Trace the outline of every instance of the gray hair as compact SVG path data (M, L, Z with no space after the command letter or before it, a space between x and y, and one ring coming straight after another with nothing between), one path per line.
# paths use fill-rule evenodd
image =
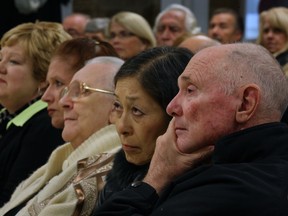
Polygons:
M94 32L101 32L105 34L105 35L109 34L107 33L107 29L110 19L105 17L100 17L102 18L94 18L89 21L88 22L85 27L85 32L93 33Z
M124 62L123 60L117 57L109 56L99 56L94 58L93 58L89 60L84 64L86 65L90 64L99 63L110 64L116 67L119 67L120 68Z
M230 44L231 48L227 49L226 61L218 64L218 70L224 71L224 73L220 73L221 79L225 82L222 82L227 94L232 93L236 88L249 83L254 83L261 89L262 95L262 99L260 102L261 113L265 115L270 115L273 111L278 110L283 116L288 104L288 80L276 59L263 47L259 45L247 43L240 43L236 44Z
M117 57L107 56L100 56L91 59L86 62L85 65L98 64L106 64L110 66L111 66L111 70L107 71L107 77L103 77L103 81L105 80L109 83L110 87L114 89L114 85L113 80L115 75L123 64L124 64L124 61L121 59Z
M180 4L171 4L158 14L155 20L154 29L153 27L154 34L157 30L158 25L159 26L160 19L161 19L163 15L172 10L177 10L183 12L185 15L185 27L187 32L194 34L200 33L201 29L198 25L197 27L197 22L196 18L194 14L189 8L184 6Z

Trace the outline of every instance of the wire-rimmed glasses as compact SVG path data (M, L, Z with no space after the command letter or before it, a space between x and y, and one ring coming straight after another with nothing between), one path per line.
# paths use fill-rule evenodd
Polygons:
M114 95L114 92L108 90L104 90L102 89L89 87L86 83L77 81L73 81L69 86L64 87L60 93L60 98L65 97L63 96L67 95L73 99L76 99L92 91L93 92L97 92L107 94Z

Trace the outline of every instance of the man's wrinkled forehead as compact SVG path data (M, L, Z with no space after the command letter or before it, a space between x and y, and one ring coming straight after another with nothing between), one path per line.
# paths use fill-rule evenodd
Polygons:
M191 59L187 66L186 67L183 72L179 77L178 81L179 83L192 82L192 81L195 77L200 76L198 75L202 72L202 68L201 70L203 64L196 61L194 61L198 59Z
M222 49L218 49L214 47L208 47L210 48L205 48L194 55L189 62L180 77L190 77L191 80L191 76L201 77L206 75L210 75L215 68L216 71L216 64L221 60L223 53L222 51L225 51Z
M185 13L184 15L183 11L177 10L170 10L165 13L163 15L160 19L160 23L161 25L161 21L162 21L168 18L170 19L174 19L176 21L177 19L177 22L182 21L180 22L184 21L185 17Z

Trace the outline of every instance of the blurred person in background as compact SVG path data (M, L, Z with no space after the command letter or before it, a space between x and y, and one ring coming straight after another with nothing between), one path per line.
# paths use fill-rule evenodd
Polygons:
M222 43L222 44L233 43L241 41L244 35L244 23L242 18L237 12L232 9L228 8L219 8L214 11L213 12L209 22L208 35L210 37Z
M257 40L257 43L265 47L274 56L281 66L284 71L286 76L288 76L288 27L287 22L288 24L288 8L282 7L275 7L261 13L260 16L259 32Z
M194 53L194 54L204 48L212 46L218 45L222 44L220 42L209 37L205 35L202 35L198 34L200 35L195 35L188 37L181 42L178 46L179 47L187 48L188 49Z
M108 18L102 17L98 17L100 18L94 18L89 21L86 25L85 30L85 36L89 38L96 39L103 41L107 41L108 40L107 35L107 29L110 19Z
M118 54L121 59L126 60L130 58L147 49L154 47L156 44L155 38L152 30L145 18L140 15L136 13L130 12L119 12L112 17L109 24L108 29L109 42L110 42Z
M90 20L90 16L86 14L80 13L72 13L64 18L62 22L64 28L73 38L80 37L85 37L85 28L87 24Z
M177 38L180 37L186 33L191 34L195 34L200 33L201 28L197 26L197 21L195 16L192 11L188 8L182 5L178 4L171 4L156 16L154 27L153 29L157 42L157 46L172 46Z

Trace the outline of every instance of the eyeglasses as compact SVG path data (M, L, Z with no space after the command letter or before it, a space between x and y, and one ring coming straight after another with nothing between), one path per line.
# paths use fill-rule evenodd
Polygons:
M107 94L114 95L114 92L106 90L95 88L89 87L86 83L77 81L73 81L69 86L64 87L60 93L60 98L64 97L66 95L70 96L72 99L76 99L80 97L81 96L83 96L89 92L97 92Z
M109 37L111 41L111 39L115 39L117 37L120 39L125 39L131 37L131 36L135 36L136 35L132 33L127 31L121 31L118 33L112 32L110 33L110 37Z
M65 30L65 31L73 37L77 37L84 36L82 34L75 29L73 28L69 28Z
M168 29L168 31L172 32L173 33L181 32L182 30L181 28L177 26L167 25L161 25L157 27L157 31L158 33L162 33Z

